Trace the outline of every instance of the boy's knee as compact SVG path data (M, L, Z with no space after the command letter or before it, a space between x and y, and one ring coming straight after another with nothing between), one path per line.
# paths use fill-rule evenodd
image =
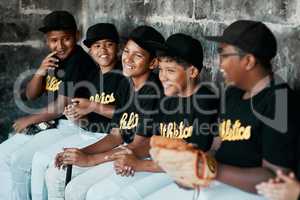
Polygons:
M85 187L82 187L82 185L75 182L72 182L72 181L66 186L65 191L65 200L78 200L87 199L85 198L86 196L86 192Z
M32 166L40 165L47 166L50 164L51 160L51 158L47 155L42 152L36 152L33 157Z
M9 160L10 166L13 171L18 170L18 171L20 170L24 170L30 172L31 165L27 164L26 160L24 160L24 156L22 152L21 151L17 151L17 152L12 153L9 158Z
M60 169L53 167L51 167L47 169L45 176L45 178L47 186L51 186L55 185L60 184L64 185L65 177L65 170Z
M86 196L86 200L93 200L94 198L93 197L97 196L92 186L87 192Z

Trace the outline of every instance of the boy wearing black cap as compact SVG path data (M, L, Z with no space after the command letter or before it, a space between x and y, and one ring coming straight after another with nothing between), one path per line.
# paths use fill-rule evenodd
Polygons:
M98 23L88 28L86 38L83 42L89 49L89 53L99 66L89 73L88 79L89 83L95 89L81 92L80 96L85 98L74 98L70 101L74 102L67 106L64 113L68 119L73 121L84 120L81 124L84 129L80 131L80 134L75 134L60 140L60 141L35 153L32 163L31 187L32 193L32 200L43 199L47 199L46 193L43 187L45 187L44 180L45 171L53 158L62 148L69 147L83 147L94 143L104 136L112 126L111 120L115 105L119 102L118 88L120 87L120 81L126 78L122 74L120 63L117 58L119 36L116 28L113 24L107 23Z
M221 145L216 154L216 158L219 163L218 175L217 179L223 182L249 192L256 192L255 187L256 184L273 176L274 171L280 169L286 171L294 168L295 162L295 151L296 119L293 110L293 101L294 95L288 85L281 80L276 75L272 75L271 60L276 54L277 50L277 45L275 37L268 27L261 22L253 21L241 20L235 22L228 27L220 37L206 37L210 40L219 42L219 51L220 67L224 74L225 79L234 86L226 91L226 95L225 112L220 115L221 123L219 126L219 135L222 141ZM239 104L239 109L235 106Z
M69 81L77 81L82 75L78 75L79 71L82 67L88 68L94 65L91 60L81 47L77 46L76 43L78 41L79 35L74 17L66 11L54 11L45 17L43 21L43 27L38 29L46 35L46 42L49 49L51 51L42 62L39 68L31 80L27 85L26 94L27 99L35 99L45 92L49 93L48 99L54 101L58 95L58 91L61 83ZM18 119L13 126L16 132L21 132L29 126L43 121L47 121L58 116L55 114L46 112L41 114L32 115Z
M76 45L78 34L76 23L74 17L69 13L65 11L55 11L44 17L44 27L39 29L45 34L48 48L51 52L43 61L37 72L29 83L27 89L27 94L28 98L35 98L45 91L57 98L53 102L49 102L48 107L44 109L40 112L33 115L27 116L17 120L13 126L17 132L20 132L30 125L59 118L62 115L64 107L69 99L80 94L76 91L72 91L71 83L73 86L79 82L87 79L87 72L98 67L91 58L80 46ZM38 150L68 135L74 134L80 130L65 119L60 119L57 127L60 131L59 133L56 128L45 131L41 134L31 135L17 134L0 145L1 153L1 162L0 164L1 172L0 176L4 176L7 182L4 194L8 195L12 194L12 199L30 199L30 171L33 154ZM1 195L3 187L1 187Z
M294 168L295 154L296 116L293 112L293 94L287 84L282 82L277 76L273 76L270 61L276 54L277 47L276 40L272 32L262 22L244 20L240 20L233 23L225 29L223 36L219 37L207 37L207 39L219 42L219 57L221 70L224 74L226 82L231 85L226 91L224 110L220 115L219 134L219 138L221 142L220 148L216 152L215 157L218 163L217 178L217 182L210 187L201 190L201 196L205 199L223 199L227 200L236 199L240 199L255 200L264 198L246 192L256 192L255 185L274 176L274 172L279 169L286 171ZM171 188L166 188L159 193L173 192L177 199L188 196L192 196L192 192L184 191L177 192ZM152 199L158 196L154 194Z
M163 137L184 139L189 143L193 144L203 151L209 151L213 138L211 128L215 125L218 113L218 99L210 89L199 81L200 73L203 66L203 52L201 44L199 41L185 34L177 33L169 37L164 45L160 45L160 51L158 55L159 65L159 77L164 89L165 96L161 98L159 112L154 119L154 133ZM98 193L102 196L95 199L143 199L154 191L172 183L172 179L168 177L160 167L151 160L146 160L138 159L134 154L118 153L111 157L115 158L114 164L116 173L122 176L134 176L136 180L132 183L132 178L128 178L129 181L124 181L109 191L104 189L106 185L111 184L112 180L116 179L115 174L107 178L91 188L87 194L86 200L93 200ZM149 144L142 149L133 149L133 152L138 152L140 158L149 157ZM140 178L146 175L149 176L145 178ZM125 178L119 177L121 180ZM143 155L140 154L143 150Z
M122 66L117 57L119 40L118 32L113 24L107 23L100 23L92 26L87 30L87 37L83 42L89 49L89 53L98 65L98 68L90 73L88 79L96 88L95 92L88 91L90 92L81 96L86 96L89 98L72 98L72 104L66 107L64 114L69 118L75 121L90 113L87 120L91 123L97 123L101 122L102 125L108 129L114 110L114 106L116 103L116 92L119 87L119 83L124 77L121 70ZM91 126L83 127L92 131L93 127ZM101 129L94 132L104 132L103 128Z
M99 180L113 172L113 168L110 156L115 152L121 151L124 147L115 148L124 143L129 143L126 148L132 148L136 146L141 146L145 143L144 138L135 136L135 133L144 132L148 131L146 124L150 119L151 114L156 108L160 92L157 77L152 73L152 69L156 66L155 51L153 43L163 43L164 39L161 34L151 27L147 26L141 26L132 31L122 53L123 72L130 79L120 82L121 87L120 100L121 103L117 105L116 110L113 117L113 121L116 125L106 137L94 144L82 149L74 148L65 149L64 152L57 154L55 161L55 166L59 168L63 165L70 164L76 165L73 168L73 178L66 188L66 193L63 189L65 182L65 171L52 167L47 170L46 176L46 180L48 191L48 198L65 199L84 199L88 188Z

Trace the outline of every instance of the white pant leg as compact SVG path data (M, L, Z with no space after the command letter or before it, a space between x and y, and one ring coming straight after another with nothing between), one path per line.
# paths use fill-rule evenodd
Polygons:
M11 160L11 154L22 147L25 143L29 141L32 137L24 134L15 134L14 136L8 139L0 144L0 186L1 184L0 191L0 199L4 199L3 200L12 198L11 197L12 189L12 180L10 168Z
M114 171L113 174L98 182L91 187L88 191L86 196L86 200L105 200L111 198L115 195L119 193L121 190L129 185L134 182L142 179L146 177L151 175L152 173L145 172L141 172L137 173L132 177L124 177L117 175L116 175Z
M203 200L220 200L218 199L227 200L266 200L264 197L246 192L239 189L235 187L216 181L212 183L210 187L206 188L201 191L202 195L200 199Z
M107 162L93 167L87 171L73 179L67 186L65 190L65 199L68 200L84 200L88 191L90 187L113 173L114 173L113 164L112 162Z
M144 198L145 200L149 200L166 199L178 200L187 199L193 199L194 194L194 190L185 190L179 187L174 183L172 183L155 192L151 194ZM202 192L200 192L200 197L201 196ZM200 200L200 198L199 196L198 200Z
M141 200L145 198L147 196L158 190L171 184L173 181L167 174L163 173L148 173L151 174L141 179L134 182L120 191L112 198L109 200Z
M200 192L200 196L199 194L198 200L266 200L263 197L245 192L233 187L219 182L214 182L210 187L201 189ZM187 190L180 188L174 183L146 197L145 200L169 199L176 200L188 199L192 199L195 194L195 190Z
M58 141L63 138L68 136L72 134L75 134L81 131L82 129L70 122L66 120L60 120L57 129L50 129L39 133L34 136L25 144L18 150L11 154L11 162L12 182L13 186L12 193L12 199L17 200L30 200L31 198L30 180L31 176L31 169L33 156L35 152L48 146Z
M64 200L65 188L65 184L66 170L64 169L59 169L55 167L52 164L47 170L45 175L45 179L48 193L48 200ZM72 178L73 178L84 172L90 168L84 168L73 166L72 174Z
M53 159L52 158L52 157L42 152L36 152L34 155L32 163L31 182L31 196L32 200L47 200L47 191L45 185L45 174L49 164L50 164Z
M47 200L47 191L45 183L45 174L47 169L49 165L54 159L57 153L61 151L65 147L73 147L82 148L96 142L105 136L106 134L86 132L87 133L83 133L72 135L63 139L63 140L52 145L35 153L32 163L31 184L31 188L32 200Z

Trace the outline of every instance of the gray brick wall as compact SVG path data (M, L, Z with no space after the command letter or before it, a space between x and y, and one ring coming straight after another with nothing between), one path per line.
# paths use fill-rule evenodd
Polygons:
M206 77L216 80L218 76L217 75L216 46L213 44L204 40L202 35L216 35L221 34L225 27L237 19L247 19L260 20L267 24L275 34L278 40L279 46L279 52L277 56L274 60L274 70L285 78L293 88L300 88L300 74L298 65L300 62L300 55L298 51L300 48L300 1L296 0L275 0L267 1L245 0L142 0L125 0L121 1L117 0L90 0L86 2L89 13L95 13L87 16L87 24L91 24L99 22L108 21L116 23L121 33L125 35L136 25L144 24L148 24L152 25L162 32L166 37L173 33L178 32L188 33L201 40L205 49L205 63L210 74L205 74Z

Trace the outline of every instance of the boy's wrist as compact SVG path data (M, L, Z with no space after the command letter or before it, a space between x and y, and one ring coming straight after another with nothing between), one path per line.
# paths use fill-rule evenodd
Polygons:
M139 171L145 171L145 170L143 166L143 160L137 159L134 164L134 167L133 165L134 170L138 172Z
M40 68L36 71L35 75L38 76L42 76L42 77L46 76L47 72L48 71L42 68Z
M93 155L87 155L87 162L88 166L95 166L96 165L94 161Z

